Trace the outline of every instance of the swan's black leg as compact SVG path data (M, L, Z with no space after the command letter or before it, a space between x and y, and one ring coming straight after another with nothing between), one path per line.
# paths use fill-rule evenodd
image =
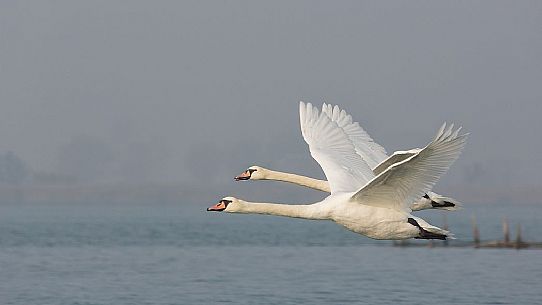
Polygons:
M446 235L442 234L434 233L428 231L422 228L415 219L412 218L408 218L408 223L416 227L420 230L420 236L414 238L417 239L433 239L446 240Z
M431 201L432 208L433 207L437 208L442 207L453 207L457 206L455 204L451 202L445 201L443 203L439 203L434 201Z
M436 208L443 207L453 207L457 206L455 204L451 202L445 201L443 203L439 203L434 201L430 198L428 194L426 194L422 197L432 201L431 202L432 207Z

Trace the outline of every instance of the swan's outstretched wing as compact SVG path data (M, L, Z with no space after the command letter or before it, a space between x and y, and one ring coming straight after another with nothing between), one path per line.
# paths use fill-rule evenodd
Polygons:
M356 153L357 153L365 160L369 167L373 169L380 163L388 157L384 148L373 140L365 130L360 126L358 122L354 122L351 116L346 111L341 109L336 104L335 106L324 103L322 106L322 112L326 114L334 122L336 122L339 127L342 128L354 145Z
M417 148L416 149L412 149L407 151L398 151L394 152L391 156L381 162L375 167L373 167L373 171L375 175L378 175L383 172L390 166L394 164L402 161L412 156L422 150Z
M352 197L352 200L364 204L374 206L391 208L404 211L410 211L410 206L414 201L422 196L431 189L431 188L458 157L466 142L467 134L458 135L461 128L453 131L453 123L450 128L445 129L446 124L444 124L433 141L419 152L401 162L394 164L367 184Z
M339 192L352 192L357 190L364 185L374 177L373 172L367 164L356 152L353 144L344 131L324 113L320 113L318 109L309 103L300 102L300 122L302 134L309 147L312 156L321 166L329 182L332 194Z

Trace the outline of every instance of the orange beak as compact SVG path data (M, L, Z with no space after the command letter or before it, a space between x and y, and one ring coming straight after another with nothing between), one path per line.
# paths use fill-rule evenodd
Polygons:
M207 211L222 211L226 209L226 204L222 201L218 203L208 208L207 207Z
M249 180L251 177L251 172L248 170L245 171L239 175L234 178L237 181L245 180Z

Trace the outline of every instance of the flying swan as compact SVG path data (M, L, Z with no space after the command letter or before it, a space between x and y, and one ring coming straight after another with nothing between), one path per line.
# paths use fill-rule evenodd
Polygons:
M345 111L336 106L324 103L322 107L322 113L325 113L331 121L337 123L338 127L342 128L354 146L356 153L372 168L375 175L379 174L393 164L404 160L420 151L419 148L403 151L396 151L389 158L384 148L373 140L364 129L360 126L358 122L354 122L351 116ZM294 174L271 170L260 166L253 165L239 175L235 177L235 181L254 180L270 180L287 182L311 188L329 193L330 191L329 183L327 181ZM426 209L457 210L462 205L457 200L429 191L416 201L410 207L413 211L417 211Z
M262 214L320 220L332 220L352 231L374 239L447 239L452 235L447 231L429 224L421 218L410 215L410 205L429 190L458 157L466 142L467 134L459 135L460 128L454 130L453 125L446 129L446 123L440 128L432 142L425 147L404 160L391 165L376 176L367 163L356 151L354 146L346 133L324 113L320 113L316 107L300 102L300 119L302 135L308 145L312 156L321 166L329 183L331 194L322 201L311 204L297 205L249 202L232 197L225 197L207 210L240 213Z

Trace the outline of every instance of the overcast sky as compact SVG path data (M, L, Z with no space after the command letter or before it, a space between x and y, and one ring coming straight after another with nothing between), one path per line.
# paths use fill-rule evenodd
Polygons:
M436 188L445 192L464 190L466 199L482 197L476 191L529 189L533 193L542 185L542 9L541 1L267 1L0 1L0 152L14 151L35 172L66 174L90 183L169 183L184 186L207 184L212 196L221 197L224 189L245 195L249 188L280 190L282 185L232 183L230 178L251 164L322 177L321 170L311 158L299 131L298 100L321 104L324 100L344 107L388 152L426 145L443 121L454 122L472 134L466 150Z

